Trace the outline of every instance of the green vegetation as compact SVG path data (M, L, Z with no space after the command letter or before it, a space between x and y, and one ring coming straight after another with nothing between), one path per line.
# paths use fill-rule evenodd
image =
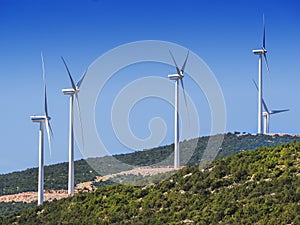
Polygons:
M95 192L79 194L71 198L46 203L42 206L29 209L18 215L0 218L0 224L273 224L300 224L300 143L295 142L274 147L262 147L257 150L242 152L215 160L207 168L202 169L201 165L189 166L179 171L173 176L159 183L142 187L137 187L126 185L118 185L99 187Z
M11 213L19 213L25 210L26 209L32 208L36 206L37 204L37 202L28 203L14 202L10 203L0 202L0 217L3 216L8 216L13 214Z

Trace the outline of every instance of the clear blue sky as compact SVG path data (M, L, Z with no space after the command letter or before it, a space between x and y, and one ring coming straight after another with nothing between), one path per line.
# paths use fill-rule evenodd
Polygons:
M53 153L51 159L47 146L45 164L52 164L68 160L68 98L61 93L61 88L69 87L69 80L59 56L64 56L76 80L95 59L111 49L126 43L142 40L162 40L176 43L189 49L200 56L213 71L222 89L227 109L227 131L243 131L255 134L257 127L257 94L251 80L253 78L257 79L257 57L252 54L252 49L261 47L262 16L264 12L266 23L266 38L270 71L270 76L264 76L264 97L270 108L275 109L288 108L292 111L271 117L271 132L300 133L299 121L300 109L299 99L300 93L300 13L300 4L297 0L271 1L252 0L247 1L197 0L150 0L75 0L0 0L0 66L0 74L1 78L0 89L1 116L0 137L1 142L0 173L25 169L38 166L38 125L31 122L30 115L43 113L42 79L40 61L40 51L44 54L49 93L49 111L54 132ZM125 151L113 137L111 128L106 123L105 142L113 153ZM172 115L173 109L151 99L154 106L152 114L157 115L159 109L166 107L165 112ZM106 100L97 109L101 115L112 103ZM142 106L133 112L141 119L146 118ZM107 95L122 87L111 82L111 88L107 88ZM163 144L172 143L172 128L168 132ZM192 84L186 79L186 88L193 98ZM131 126L142 132L141 120ZM172 119L165 115L160 115L166 118L167 125L172 125ZM209 130L204 124L202 135L207 135ZM122 81L125 84L135 79L131 77ZM82 158L76 147L76 159ZM205 112L201 119L205 121ZM156 71L159 76L165 76Z

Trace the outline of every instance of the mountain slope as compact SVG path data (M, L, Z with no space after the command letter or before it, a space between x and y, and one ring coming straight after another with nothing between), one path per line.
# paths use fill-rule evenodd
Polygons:
M80 160L75 162L75 184L76 184L93 180L99 174L89 165L91 164L99 168L103 171L103 175L119 172L123 170L128 170L135 166L145 166L155 164L165 159L173 153L173 145L167 145L148 150L140 151L132 153L113 156L118 160L132 166L132 167L125 165L123 167L117 168L113 167L113 157L107 157L85 160ZM262 146L273 146L286 143L293 141L300 141L300 137L288 135L281 136L277 135L272 136L260 135L252 135L248 134L244 135L234 134L229 133L224 135L224 140L217 157L219 158L246 150L256 149ZM2 195L13 194L28 191L37 191L38 173L37 167L23 171L0 175L0 196ZM68 175L68 163L61 163L55 165L45 166L45 190L56 190L67 189ZM201 138L181 142L181 149L188 148L191 142L195 142L197 143L195 151L188 164L189 165L194 165L200 162L203 152L206 147L209 137L199 137ZM172 158L170 161L170 165L172 165Z
M41 207L36 207L18 215L0 219L1 224L135 224L260 224L300 224L300 142L272 147L262 147L257 150L243 152L216 160L207 168L201 170L199 165L187 167L179 171L172 177L160 183L143 187L137 187L121 185L101 187L95 192L91 193L79 194L72 198L46 203Z

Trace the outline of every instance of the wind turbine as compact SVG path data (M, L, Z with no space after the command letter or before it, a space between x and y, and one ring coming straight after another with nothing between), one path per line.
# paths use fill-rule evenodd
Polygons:
M169 80L175 80L175 111L174 130L174 168L177 169L180 167L180 157L179 150L180 152L179 145L179 86L178 84L179 80L180 80L184 95L185 103L187 107L186 97L184 89L183 79L184 75L183 76L184 71L187 61L189 54L189 50L188 52L183 65L181 69L180 70L171 51L169 51L170 54L175 65L177 73L168 75Z
M258 134L261 134L262 132L262 95L263 97L262 90L262 56L264 56L264 60L266 64L267 71L269 71L269 68L267 59L266 55L267 51L265 47L265 28L264 15L263 17L263 30L262 47L261 49L253 50L252 52L257 55L259 55L258 68Z
M269 110L263 98L262 101L263 107L265 111L263 113L263 120L264 118L263 125L263 129L264 127L263 132L264 134L268 134L269 132L270 117L271 115L283 112L289 111L289 109L277 110ZM258 87L255 81L253 80L255 86L258 91Z
M75 96L79 113L80 122L82 133L83 136L82 120L81 122L80 109L78 95L79 90L82 82L86 74L86 71L80 80L78 82L76 86L75 83L72 77L69 69L63 57L61 57L64 64L66 68L68 75L69 76L72 88L64 89L62 89L62 91L65 95L69 95L70 97L69 105L70 103L69 109L70 107L69 118L69 166L68 187L68 194L73 196L74 192L74 132L73 125L74 117L73 110L74 94ZM82 140L83 142L83 137Z
M46 79L45 75L44 62L43 56L41 53L42 64L42 68L44 84L44 115L40 116L32 116L30 117L32 121L40 124L39 135L39 165L38 186L38 205L40 205L43 203L44 191L44 124L46 124L47 135L48 137L48 141L50 153L51 155L51 142L52 130L49 122L51 118L49 117L48 112L47 102L46 85Z

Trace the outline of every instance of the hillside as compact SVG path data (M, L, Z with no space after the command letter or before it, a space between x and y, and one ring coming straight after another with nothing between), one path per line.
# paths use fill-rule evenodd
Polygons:
M135 153L124 154L113 156L122 162L132 165L132 167L125 165L119 168L113 167L113 158L109 156L105 157L87 160L96 168L101 168L104 174L99 174L88 164L86 160L80 160L75 162L75 184L77 184L93 180L99 175L105 175L131 169L135 166L148 166L159 162L171 155L173 151L173 145L167 145L148 150L133 152ZM219 158L242 151L256 149L262 146L274 146L294 141L300 141L300 137L298 136L285 135L281 136L277 135L272 136L260 135L252 135L248 134L242 135L229 133L224 135L224 140L218 155L217 158ZM13 194L23 192L30 192L37 191L38 173L37 168L33 168L23 171L0 175L0 196L9 194ZM67 190L68 172L68 163L61 163L59 164L51 165L45 167L45 190ZM197 142L197 146L188 164L189 165L194 165L200 162L203 152L206 147L209 137L199 137L201 138L180 142L181 150L189 147L191 142ZM171 160L170 165L174 162Z
M97 180L99 175L107 175L130 170L136 166L145 166L160 162L173 153L173 145L168 145L153 149L118 155L111 157L94 158L86 160L80 160L75 162L75 183L81 189L92 188L96 188L105 185L112 185L113 181L98 182ZM235 134L229 133L224 135L224 141L217 156L219 158L246 150L255 149L261 146L273 146L289 142L295 140L300 140L298 136L283 135L264 136L266 135ZM21 199L17 196L6 196L12 194L23 193L22 196L32 193L29 199L37 199L33 192L37 192L37 167L23 171L0 175L0 196L3 196L14 199ZM53 191L58 190L67 190L67 185L68 163L61 163L55 165L45 166L45 190ZM180 142L182 150L187 149L193 142L197 143L195 151L189 162L189 166L199 163L207 143L209 137L199 137L201 138ZM14 203L8 202L4 202L0 200L0 216L9 215L13 213L17 213L34 206L36 204L30 204L19 202ZM133 175L123 176L113 178L119 183L123 183L141 180L141 176ZM123 162L133 165L133 166L124 165L120 167L114 167L113 161L114 157ZM101 168L104 174L98 174L93 168ZM149 179L155 182L161 179L155 176ZM143 181L137 183L143 186ZM12 204L18 206L13 208ZM170 166L173 160L169 161ZM92 169L90 165L94 165ZM60 196L59 199L65 196Z
M79 194L71 198L46 203L42 206L33 208L23 212L19 215L0 219L0 224L129 224L273 224L300 224L300 143L295 142L274 147L262 147L257 150L243 152L215 160L207 169L201 169L200 165L189 166L179 171L173 176L159 183L142 187L137 187L126 185L118 185L102 187L91 193Z

